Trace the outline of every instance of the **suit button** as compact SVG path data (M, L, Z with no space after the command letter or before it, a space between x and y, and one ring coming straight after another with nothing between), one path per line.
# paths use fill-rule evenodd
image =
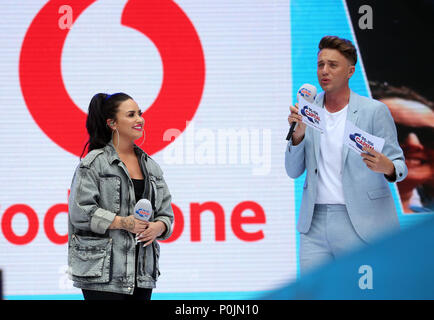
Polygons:
M316 168L315 170L315 174L317 174L318 170Z
M402 176L404 174L400 173L399 176Z

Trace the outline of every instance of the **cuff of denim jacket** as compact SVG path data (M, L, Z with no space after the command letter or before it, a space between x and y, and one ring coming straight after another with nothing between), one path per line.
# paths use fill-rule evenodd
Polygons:
M90 229L94 232L100 234L104 234L109 227L112 223L116 216L116 214L107 210L106 210L99 208L93 213L90 223Z
M167 217L158 217L153 221L160 221L164 223L166 227L166 231L161 235L158 238L157 236L157 240L165 240L170 237L171 233L172 233L170 219Z

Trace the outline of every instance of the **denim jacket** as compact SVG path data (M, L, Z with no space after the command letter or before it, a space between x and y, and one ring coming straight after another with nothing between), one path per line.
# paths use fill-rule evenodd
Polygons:
M145 247L139 244L136 263L136 250L135 235L125 230L115 229L108 229L116 216L125 217L132 214L136 203L139 199L135 199L134 187L126 167L120 159L111 141L103 148L90 151L81 161L75 172L70 190L69 202L68 237L68 272L76 287L85 289L132 294L135 286L143 288L154 288L159 275L159 265L160 247L157 241ZM150 221L161 221L166 225L166 231L156 240L165 240L172 234L173 213L171 205L171 196L164 179L162 170L157 163L139 148L135 145L135 150L142 172L149 177L148 189L154 199L155 208Z

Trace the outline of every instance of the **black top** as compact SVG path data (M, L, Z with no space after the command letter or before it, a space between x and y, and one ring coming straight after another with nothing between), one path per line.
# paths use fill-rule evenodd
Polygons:
M133 183L135 195L136 201L137 202L141 199L143 198L144 188L144 179L131 179Z
M131 179L133 183L136 201L136 203L141 199L142 199L144 195L143 196L144 191L145 181L144 179ZM136 243L135 258L136 262L138 260L139 248L140 245L143 245L140 243ZM135 277L135 283L137 287L137 277Z

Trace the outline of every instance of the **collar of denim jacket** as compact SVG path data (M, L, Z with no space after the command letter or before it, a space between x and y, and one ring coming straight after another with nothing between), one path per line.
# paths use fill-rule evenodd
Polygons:
M146 162L148 158L148 154L138 146L134 143L133 146L135 152L138 157L138 159L141 159L142 156L144 156Z
M121 161L117 152L115 148L112 139L104 148L107 154L108 160L111 165L115 160L120 161ZM135 144L132 146L134 147L134 151L140 160L143 155L145 157L145 161L147 161L148 157L147 153L145 152L139 147Z

